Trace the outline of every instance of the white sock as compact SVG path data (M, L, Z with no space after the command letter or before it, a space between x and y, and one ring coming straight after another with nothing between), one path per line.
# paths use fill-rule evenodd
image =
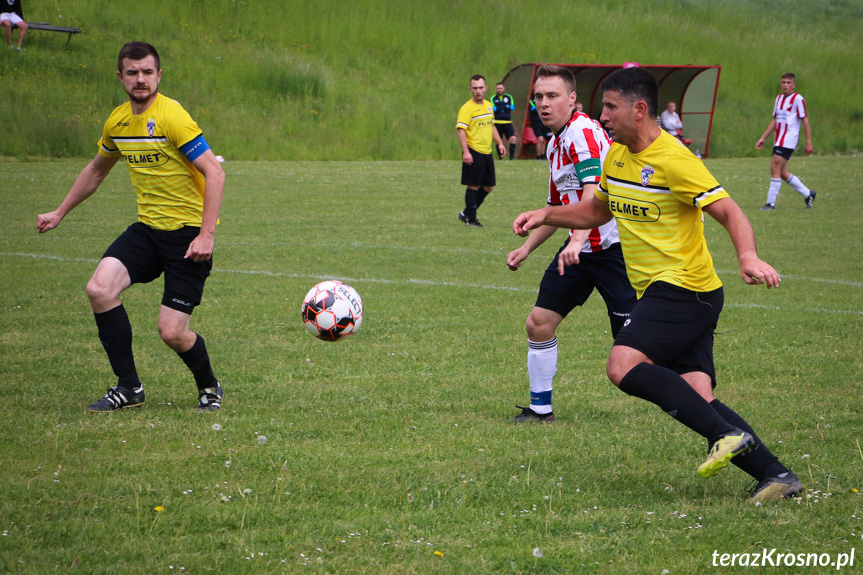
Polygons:
M530 407L536 414L546 414L552 412L552 383L557 370L558 348L556 337L550 341L544 342L536 342L528 340L529 347L527 360L530 389Z
M794 190L801 194L804 198L808 198L811 192L810 192L809 188L804 185L799 178L792 174L791 173L786 181Z
M768 193L767 200L767 204L773 205L775 206L780 190L782 180L779 178L771 178Z

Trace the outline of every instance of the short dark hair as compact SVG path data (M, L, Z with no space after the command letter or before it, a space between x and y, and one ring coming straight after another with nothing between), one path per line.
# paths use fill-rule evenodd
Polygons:
M135 41L127 43L122 47L119 53L117 62L118 66L118 71L123 72L123 59L129 59L137 61L150 56L154 57L157 70L161 70L160 58L156 49L148 43Z
M568 92L576 92L576 81L575 76L570 69L564 66L549 64L541 64L536 71L534 81L539 78L558 77L562 79Z
M794 73L791 73L789 72L784 74L780 77L783 79L787 79L796 80L796 77Z
M482 81L487 83L485 79L482 75L478 74L476 74L471 77L471 81L477 81L482 80Z
M643 100L647 105L647 113L650 118L656 118L658 110L659 98L659 90L655 79L649 71L640 67L631 67L617 70L608 76L602 83L601 87L604 92L613 91L619 92L628 104L632 105L639 100Z

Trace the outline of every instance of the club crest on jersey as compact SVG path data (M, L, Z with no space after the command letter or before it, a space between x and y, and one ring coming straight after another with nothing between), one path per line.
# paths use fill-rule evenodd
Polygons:
M147 130L150 137L153 137L155 131L156 123L154 119L149 119L147 122Z
M651 180L655 173L655 171L652 167L646 166L648 167L643 168L641 172L641 182L643 186L647 186Z

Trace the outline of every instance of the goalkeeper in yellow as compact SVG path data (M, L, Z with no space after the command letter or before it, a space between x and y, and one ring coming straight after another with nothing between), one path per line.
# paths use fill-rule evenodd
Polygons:
M617 70L603 81L603 110L601 120L614 142L605 158L599 187L591 201L548 207L519 215L513 223L513 231L523 236L542 225L581 229L593 228L614 218L617 222L627 274L639 298L615 340L606 367L608 378L625 393L654 403L672 417L708 440L708 457L696 468L700 476L709 478L731 462L757 480L750 501L794 497L804 490L796 475L775 457L741 416L714 396L716 381L712 342L725 296L705 241L702 214L707 213L726 229L737 253L741 278L747 283L778 287L781 278L774 268L757 256L754 232L745 214L700 161L681 142L658 127L656 118L660 94L654 77L642 67Z
M150 282L164 274L164 288L158 320L158 331L163 341L180 356L193 374L198 390L198 410L217 410L221 405L223 390L213 371L204 339L190 328L191 313L201 301L205 281L211 271L215 230L221 205L225 176L220 164L202 136L201 130L179 103L159 93L161 70L159 54L154 47L141 41L125 44L118 55L118 75L130 100L114 110L105 123L96 157L83 169L65 198L54 211L37 216L37 229L41 234L55 228L70 211L93 194L119 160L125 159L137 197L138 221L129 226L107 249L86 287L100 338L117 381L102 398L86 408L90 412L106 412L143 405L145 396L133 357L131 324L119 296L133 284Z

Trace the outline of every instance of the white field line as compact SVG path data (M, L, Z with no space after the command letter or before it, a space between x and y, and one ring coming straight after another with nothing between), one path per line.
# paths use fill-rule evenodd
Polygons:
M501 291L536 293L536 288L525 288L487 284L479 284L452 282L445 282L412 278L396 280L379 278L353 278L336 275L278 272L263 270L241 270L214 268L213 272L230 274L251 275L279 278L308 279L315 280L338 279L347 283L364 283L423 285L433 287L451 287ZM98 263L99 259L85 258L74 258L45 254L9 253L0 252L0 257L15 257L37 259L45 259L64 262ZM783 279L804 282L816 282L859 288L863 287L863 283L824 278L815 278L785 275ZM805 308L795 308L795 311L838 314L863 315L863 311L843 309ZM784 309L780 306L726 303L724 307L741 308L748 308L779 311ZM721 275L740 275L737 271L716 270Z

